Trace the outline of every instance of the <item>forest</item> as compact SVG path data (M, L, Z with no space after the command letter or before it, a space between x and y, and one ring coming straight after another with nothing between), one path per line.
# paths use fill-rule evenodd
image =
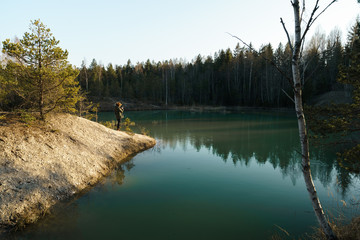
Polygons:
M163 105L191 105L269 107L292 107L293 103L288 96L292 96L291 87L287 79L291 74L291 50L288 44L284 45L280 43L275 49L270 43L262 46L258 51L251 46L242 46L238 43L234 49L219 50L212 56L203 56L199 55L190 62L177 59L156 62L148 60L144 62L133 64L129 59L126 65L121 66L109 64L106 68L94 59L89 66L83 61L78 78L82 89L87 92L90 97L114 97L124 100L136 99L138 101ZM314 97L330 91L350 91L346 85L337 82L338 66L345 63L347 58L346 46L341 42L341 32L335 29L327 36L319 31L312 37L303 51L302 72L302 78L304 89L304 99L305 103L311 104ZM349 33L349 38L355 33ZM279 66L277 70L273 65Z
M293 103L290 96L294 95L289 80L291 76L291 61L292 53L288 44L284 45L280 43L275 49L271 44L262 45L259 50L255 50L250 43L248 46L238 44L232 49L220 50L212 56L203 56L199 55L189 62L182 59L174 59L157 62L149 60L133 64L129 59L126 65L116 65L110 64L104 66L94 58L87 67L86 61L77 69L79 73L75 80L80 84L81 90L91 100L96 103L101 98L112 97L126 102L131 101L141 102L164 106L182 106L197 105L220 106L273 107L292 107ZM342 33L336 28L327 36L319 30L309 40L302 52L301 65L304 103L309 104L314 103L314 98L324 93L332 91L346 91L350 97L352 89L349 85L337 81L340 64L346 66L352 49L351 42L357 36L358 21L349 33L346 45L342 41ZM0 108L6 111L20 109L25 106L22 101L26 98L19 96L18 91L4 91L0 93L2 99ZM8 89L9 82L14 82L14 79L8 79L10 65L6 63L6 57L3 53L0 67L0 79L3 85Z

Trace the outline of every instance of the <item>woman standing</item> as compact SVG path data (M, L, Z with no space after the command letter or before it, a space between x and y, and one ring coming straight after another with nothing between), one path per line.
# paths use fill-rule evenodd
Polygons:
M117 102L115 106L115 109L114 110L117 121L117 129L119 132L120 128L121 119L124 118L123 111L124 113L124 109L123 106L121 102Z

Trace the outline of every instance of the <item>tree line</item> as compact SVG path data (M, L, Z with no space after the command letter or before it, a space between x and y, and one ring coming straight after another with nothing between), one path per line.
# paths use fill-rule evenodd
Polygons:
M291 61L292 53L289 44L284 45L280 43L275 50L271 44L264 45L257 51L251 46L242 46L238 43L233 50L229 49L217 51L213 56L204 56L198 55L192 62L176 59L159 62L149 61L133 64L129 59L126 65L112 65L104 66L93 59L88 67L84 61L77 71L73 70L72 76L77 76L72 86L79 84L82 89L74 89L76 93L84 92L91 98L97 99L105 97L112 97L124 100L133 100L162 105L209 105L263 107L290 107L294 105L291 99L292 88L285 76L291 76ZM346 85L337 81L340 64L346 63L348 56L345 46L341 41L341 32L335 29L328 35L318 32L313 36L303 51L301 66L304 97L305 103L312 103L314 97L329 91L351 89ZM52 96L51 91L43 91L38 83L42 71L46 73L49 69L42 67L37 63L30 66L26 59L15 59L30 53L22 52L16 48L21 43L18 39L18 43L3 42L3 51L8 56L14 57L0 63L0 80L2 87L0 94L1 101L0 108L7 111L22 108L29 108L32 103L43 108L41 98L36 96ZM48 106L48 111L66 100L66 95L62 95L52 100L53 106ZM27 101L31 98L24 93L34 92L34 86L40 94L34 94L32 102ZM60 57L52 52L50 58L42 58L41 62ZM29 71L38 78L38 80L28 78ZM56 81L51 85L42 87L53 89ZM49 42L45 44L52 44L56 47L57 42ZM80 101L84 97L80 96L75 98ZM279 68L274 68L271 62Z
M204 56L198 55L191 63L176 59L159 62L149 61L133 64L129 59L126 65L116 65L110 64L105 67L93 59L88 67L83 60L78 77L81 88L93 97L114 97L122 99L135 99L139 101L165 105L205 105L275 107L289 107L294 105L287 95L292 95L292 88L285 76L272 66L271 61L286 75L291 76L291 60L292 54L289 44L284 45L280 43L275 50L271 44L264 45L258 50L254 50L251 45L242 47L238 43L233 50L229 49L217 51L213 56ZM334 90L344 90L345 86L337 81L338 66L346 60L345 48L341 41L341 32L334 29L327 37L322 33L317 32L311 39L304 50L301 64L302 78L304 90L304 99L305 103L311 103L314 97L326 92Z

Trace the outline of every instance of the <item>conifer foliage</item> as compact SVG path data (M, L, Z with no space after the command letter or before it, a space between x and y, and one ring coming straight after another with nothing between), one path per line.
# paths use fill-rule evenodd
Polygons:
M15 107L38 112L41 119L45 119L46 114L52 111L59 111L74 112L76 103L80 98L80 87L76 79L78 74L78 70L70 65L67 60L68 54L67 50L63 50L58 46L59 42L45 25L39 20L33 20L30 25L30 32L26 32L21 40L12 42L8 39L3 42L3 52L7 58L5 70L3 72L6 77L7 81L2 83L6 89L1 95L16 99Z
M263 45L258 50L238 44L234 49L221 49L212 56L197 55L191 62L180 59L167 60L156 62L149 59L144 62L133 63L129 60L125 65L117 65L109 64L105 66L94 59L88 65L82 64L78 78L82 88L88 92L91 97L111 97L165 105L195 105L265 107L292 107L293 103L287 96L292 94L292 89L285 77L265 59L273 61L285 75L291 76L291 50L288 43L284 45L280 43L276 48L269 44ZM323 37L318 40L314 37L316 44L305 47L301 64L301 69L304 85L304 102L312 103L315 98L330 91L345 91L344 85L336 81L338 70L338 64L343 61L343 48L340 33L334 30L327 38Z
M344 62L339 67L338 82L343 84L352 91L352 103L344 104L334 104L329 106L315 107L309 107L309 116L311 117L310 128L314 133L316 138L319 139L333 137L331 142L334 144L343 146L339 154L339 160L343 167L353 172L360 173L360 164L359 160L360 152L360 139L359 135L360 131L360 20L358 19L349 34L348 41L345 47L345 53Z

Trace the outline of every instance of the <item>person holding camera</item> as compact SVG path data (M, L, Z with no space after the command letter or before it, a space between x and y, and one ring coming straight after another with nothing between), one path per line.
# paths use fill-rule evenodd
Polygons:
M121 102L116 102L115 108L114 110L117 121L117 129L119 132L120 128L121 119L124 118L123 111L124 113L124 109L123 106Z

